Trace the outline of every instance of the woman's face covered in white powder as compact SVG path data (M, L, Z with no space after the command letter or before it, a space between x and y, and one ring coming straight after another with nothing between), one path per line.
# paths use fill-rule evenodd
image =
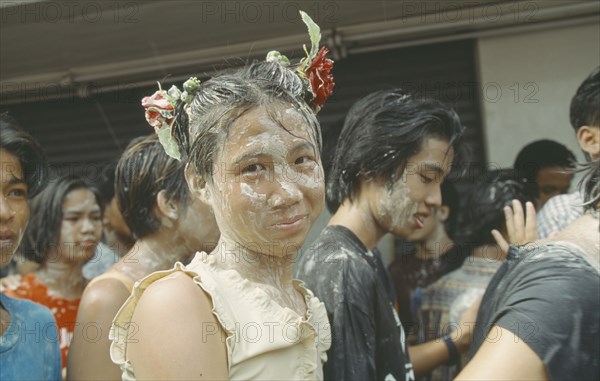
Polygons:
M324 178L318 148L303 117L292 106L276 105L268 108L260 107L246 112L233 123L224 144L215 161L213 181L207 185L208 195L223 238L250 251L279 257L295 254L302 245L312 224L322 211L324 200Z

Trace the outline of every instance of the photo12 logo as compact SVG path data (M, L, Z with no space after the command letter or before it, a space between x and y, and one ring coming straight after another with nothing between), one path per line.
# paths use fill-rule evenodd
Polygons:
M12 23L16 24L35 23L58 23L60 22L72 24L79 23L139 23L139 17L140 3L133 1L97 1L93 2L83 1L67 1L58 2L36 1L27 2L17 1L3 1L2 4L1 20L3 24Z

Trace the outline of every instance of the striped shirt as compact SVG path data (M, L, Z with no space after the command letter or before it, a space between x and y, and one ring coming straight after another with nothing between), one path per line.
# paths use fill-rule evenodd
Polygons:
M578 218L583 215L583 206L584 200L582 195L578 190L573 193L552 197L543 207L539 212L537 218L537 231L540 239L548 238L552 234L562 230Z
M459 327L459 320L468 307L482 294L502 262L494 259L468 256L460 268L447 274L425 289L418 315L418 334L417 339L418 343L422 343L440 338L446 334L457 336L464 327ZM424 380L453 380L469 359L463 354L458 364L449 366L445 365L437 368L430 374L420 378Z

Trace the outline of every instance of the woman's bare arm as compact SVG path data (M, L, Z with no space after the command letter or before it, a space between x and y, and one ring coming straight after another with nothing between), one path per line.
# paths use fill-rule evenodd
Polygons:
M128 339L127 356L131 363L137 379L168 380L224 380L228 379L227 354L225 341L226 335L217 319L212 313L213 305L210 297L185 273L176 273L155 282L143 294L137 306L132 319L131 335Z
M72 341L68 352L67 373L67 379L72 380L121 380L121 371L118 366L111 361L109 351L110 346L109 333L112 322L117 312L129 296L129 291L122 283L114 279L103 279L87 287L82 297L78 311L77 320Z

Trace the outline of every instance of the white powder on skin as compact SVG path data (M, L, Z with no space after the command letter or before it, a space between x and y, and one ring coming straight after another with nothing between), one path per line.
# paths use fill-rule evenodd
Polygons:
M379 202L379 210L380 218L389 219L391 229L399 228L408 224L415 213L417 212L418 204L413 202L410 196L410 189L408 188L407 181L406 170L401 178L393 184L392 188L390 190L386 185L386 190L383 197Z
M321 191L323 187L323 178L321 166L317 165L311 168L309 162L297 164L289 161L297 159L290 156L292 147L296 147L307 138L311 145L316 144L304 132L304 125L296 125L296 120L289 124L290 115L297 119L297 109L283 109L273 118L264 112L256 118L240 119L230 134L224 151L219 155L222 163L219 167L224 169L212 184L212 196L215 213L220 225L223 238L235 242L248 243L248 238L263 246L272 244L281 246L287 242L272 242L270 225L280 219L308 213L306 201L309 194ZM266 168L260 170L260 176L255 180L243 175L243 167L256 161L241 162L240 168L232 168L231 163L246 152L253 156L260 157L257 162ZM270 127L266 130L252 134L257 124ZM287 128L292 128L291 132L280 126L278 120L283 120ZM244 210L235 210L240 207Z
M253 202L254 203L264 203L266 200L266 195L264 194L260 194L254 191L252 187L246 183L241 183L240 185L241 193L246 196L250 198Z

